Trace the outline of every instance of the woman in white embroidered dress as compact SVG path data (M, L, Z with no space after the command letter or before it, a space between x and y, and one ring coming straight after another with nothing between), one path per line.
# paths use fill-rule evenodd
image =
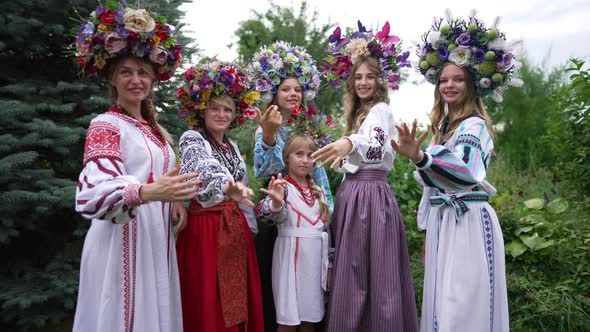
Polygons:
M170 216L186 218L186 212L181 203L174 203L174 209L170 202L188 199L194 194L196 182L185 180L194 178L196 174L177 175L174 152L166 138L168 134L157 123L151 98L155 75L152 63L134 56L123 56L110 61L108 73L109 87L114 104L107 112L96 117L91 123L87 133L84 157L84 167L79 178L76 196L76 210L93 221L85 240L81 263L79 292L73 331L182 331L180 292L173 231Z
M480 331L509 332L509 323L503 236L499 221L493 208L488 202L490 196L495 195L496 190L487 180L487 172L493 151L492 123L482 100L483 96L492 95L497 103L501 101L500 91L505 91L509 85L518 86L520 82L513 80L513 54L506 48L505 34L498 31L496 25L489 29L473 15L468 22L461 19L438 20L424 36L424 43L420 44L421 63L420 70L427 80L435 85L432 112L432 140L424 152L419 149L429 131L417 137L415 120L412 126L398 126L399 140L391 143L398 153L411 159L416 165L415 178L424 188L417 218L419 229L426 230L425 249L425 267L421 322L421 332ZM452 49L446 44L459 42L458 48ZM438 52L432 50L437 46Z
M493 149L493 141L489 129L491 122L481 101L468 71L449 62L444 65L435 92L436 98L433 115L443 120L445 102L448 106L448 119L443 127L434 129L435 136L426 151L420 151L420 145L428 132L417 138L415 121L410 129L407 125L399 126L399 143L392 141L393 146L400 154L409 157L416 165L415 179L425 187L418 214L418 224L420 229L426 230L425 251L425 273L421 331L508 331L509 327L503 237L499 222L494 210L488 202L489 196L495 194L496 190L485 178Z
M293 135L287 141L282 152L288 175L283 179L280 172L277 179L272 177L267 189L261 189L267 195L258 205L257 214L263 222L278 225L278 236L274 247L272 269L272 284L278 327L277 332L300 331L313 331L313 324L322 321L325 311L324 293L328 288L328 255L329 241L327 229L329 210L322 191L315 183L312 176L314 164L310 155L318 149L312 137L305 135Z

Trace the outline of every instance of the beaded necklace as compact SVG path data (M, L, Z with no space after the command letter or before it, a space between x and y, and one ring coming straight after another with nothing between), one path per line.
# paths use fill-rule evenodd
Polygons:
M212 148L215 158L221 162L229 171L237 182L243 180L243 171L240 166L241 162L239 157L232 144L231 144L224 133L222 143L217 142L217 141L205 128L202 132L204 137L210 144Z
M301 199L305 202L307 206L312 207L317 199L317 198L313 192L308 180L308 187L306 188L301 187L301 186L298 182L288 175L286 177L285 175L285 180L293 185L299 191Z

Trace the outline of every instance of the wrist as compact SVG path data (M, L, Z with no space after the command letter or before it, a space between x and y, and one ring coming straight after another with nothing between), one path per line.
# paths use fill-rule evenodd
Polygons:
M341 139L348 143L347 147L347 151L346 155L349 155L354 152L356 148L356 144L353 140L353 139L347 136L343 136Z
M263 133L262 139L264 144L271 147L275 145L276 141L276 133L270 134L265 134Z
M417 154L409 158L415 164L417 164L421 162L425 156L425 155L420 149Z
M148 201L153 201L154 199L153 195L152 186L151 184L142 184L139 189L139 195L138 195L140 199L141 200L145 202Z
M277 201L273 199L270 208L271 212L276 213L280 212L282 210L283 206L283 201Z

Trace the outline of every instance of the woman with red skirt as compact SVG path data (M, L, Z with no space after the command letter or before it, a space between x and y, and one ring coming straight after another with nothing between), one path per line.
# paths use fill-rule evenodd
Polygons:
M187 121L192 129L184 133L179 141L181 165L181 173L197 172L203 183L190 203L188 221L178 227L177 247L183 312L184 331L263 331L261 288L255 248L252 233L256 233L256 223L252 209L254 205L249 198L253 192L247 186L246 166L235 143L229 141L225 134L228 130L242 124L247 117L254 117L255 113L252 103L258 99L258 93L248 91L250 78L233 65L213 61L197 68L191 67L184 75L185 84L177 93L181 106L181 114Z

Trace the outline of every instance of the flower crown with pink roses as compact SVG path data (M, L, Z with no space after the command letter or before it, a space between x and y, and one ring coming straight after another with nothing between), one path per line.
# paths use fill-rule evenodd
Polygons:
M252 119L256 117L256 110L253 105L261 96L258 92L249 90L251 86L250 78L247 74L234 64L216 61L212 61L196 67L191 67L183 73L184 82L183 86L176 91L176 96L180 102L179 115L185 119L191 128L204 125L202 113L207 107L211 98L227 95L234 100L236 108L236 115L230 126L231 129L243 124L246 119Z
M174 34L173 28L166 24L166 18L144 9L132 9L127 7L125 1L118 2L109 0L106 7L98 6L88 19L80 27L75 41L77 64L83 68L86 73L104 75L108 61L122 56L129 55L148 60L154 65L156 80L165 81L171 78L180 63L182 46Z
M394 35L389 35L390 29L390 25L387 21L380 32L376 33L367 30L360 20L357 23L358 27L358 31L347 30L349 35L342 37L341 27L337 27L329 38L330 46L325 50L330 53L325 59L327 63L323 66L324 70L322 74L328 81L330 86L335 87L340 87L341 81L347 79L354 63L361 57L373 56L378 59L383 70L382 77L386 82L388 87L394 90L400 89L397 83L400 79L400 68L405 67L410 67L410 62L407 60L409 55L408 51L402 52L400 38Z
M303 90L303 100L310 101L314 99L319 91L320 83L319 73L314 61L310 54L302 47L294 46L287 42L282 41L278 41L269 46L263 46L254 56L248 68L248 72L252 74L255 90L261 93L262 97L261 101L268 104L272 102L273 96L278 91L278 87L285 78L292 77L297 78Z
M315 103L311 102L307 107L302 106L294 107L290 117L287 121L291 134L309 135L314 141L316 145L320 148L334 141L333 131L339 126L330 115L326 115L318 110Z
M446 21L442 18L436 18L430 30L425 33L422 38L422 43L418 45L417 53L420 60L418 65L420 73L424 76L427 81L433 84L437 83L444 62L451 62L461 67L468 69L472 76L479 96L491 95L494 100L499 103L503 100L502 94L512 86L518 87L523 85L522 81L516 76L517 63L514 58L513 51L519 42L509 44L506 40L505 34L497 29L499 18L487 29L484 22L476 17L476 13L473 11L467 22L463 18L453 19L447 10Z

